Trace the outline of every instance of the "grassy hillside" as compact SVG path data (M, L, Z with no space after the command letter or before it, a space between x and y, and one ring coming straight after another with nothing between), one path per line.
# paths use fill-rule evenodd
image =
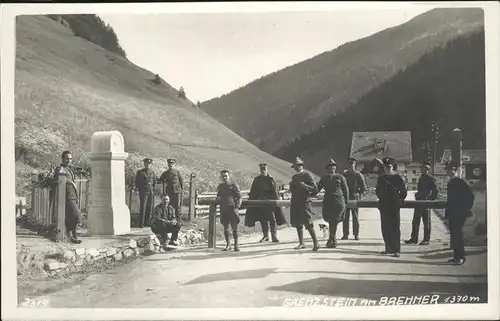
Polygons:
M95 131L118 130L124 135L126 151L131 154L127 162L127 174L130 178L136 170L142 166L141 159L145 156L153 157L155 161L154 168L159 175L166 166L166 158L173 157L178 159L179 168L187 180L191 171L197 174L197 182L202 189L215 188L220 169L227 168L233 171L237 181L244 188L248 188L252 177L258 173L258 162L270 163L270 171L280 182L287 183L292 175L290 164L263 152L228 129L199 109L194 107L191 101L178 98L178 91L164 81L160 84L153 82L155 71L150 72L131 63L120 55L108 51L80 37L75 36L69 27L43 16L20 16L17 21L17 36L15 95L16 192L22 195L27 193L27 179L33 169L49 169L50 165L58 164L62 150L72 149L75 161L83 166L88 165L86 155L90 150L90 138Z
M459 8L461 9L436 9L423 14L402 25L384 30L369 37L345 44L335 49L266 76L219 98L202 103L201 108L246 139L267 151L272 152L289 143L302 134L320 127L325 118L341 112L360 99L360 97L389 79L400 70L413 63L425 53L456 36L480 29L484 25L482 9Z
M346 165L346 159L349 154L351 140L353 131L391 131L410 130L412 135L412 146L414 159L419 160L421 154L418 148L422 143L431 139L431 123L436 122L440 128L440 138L436 155L441 155L445 147L450 147L451 131L457 127L463 129L463 149L486 148L485 63L485 53L484 30L480 31L459 37L423 56L419 61L398 73L390 80L373 90L344 112L326 119L321 129L303 136L276 153L286 159L292 159L298 154L303 154L305 160L309 162L311 169L318 172L323 170L323 159L334 156L342 167Z

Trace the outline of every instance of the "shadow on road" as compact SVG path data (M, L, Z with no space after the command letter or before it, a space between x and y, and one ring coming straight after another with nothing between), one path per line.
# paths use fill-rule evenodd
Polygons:
M407 260L403 259L404 255L402 254L401 258L384 257L372 258L314 258L310 259L317 260L341 260L352 263L365 263L369 264L380 263L387 263L394 264L392 263L401 264L408 264L412 265L416 264L421 265L449 265L451 269L453 266L445 261L439 262L434 262L414 260Z
M447 250L446 252L430 254L431 255L423 255L419 256L420 258L425 259L445 259L449 258L453 256L453 254L452 250ZM486 248L483 249L467 250L466 249L466 253L467 257L478 255L488 252Z
M403 273L399 272L397 273L383 272L377 273L379 272L347 272L325 271L310 270L308 271L278 271L273 273L282 274L325 274L348 275L366 275L373 276L377 275L384 276L407 276L428 277L426 276L433 277L444 277L471 278L477 278L482 277L486 278L488 276L485 274L446 274L428 273L430 274L422 273Z
M483 303L487 302L487 284L483 283L461 283L443 282L417 281L400 281L393 280L389 281L377 280L361 280L321 277L313 279L291 283L285 285L268 287L266 290L274 291L291 292L309 295L322 295L343 297L350 298L363 298L373 300L378 300L382 297L392 297L419 295L426 295L434 293L456 295L463 294L480 297L480 302Z
M264 278L271 274L271 273L275 272L276 268L271 269L264 269L248 270L228 272L204 275L193 280L187 283L184 283L184 285L190 285L206 283L210 283L220 281L226 281L248 279L255 279Z

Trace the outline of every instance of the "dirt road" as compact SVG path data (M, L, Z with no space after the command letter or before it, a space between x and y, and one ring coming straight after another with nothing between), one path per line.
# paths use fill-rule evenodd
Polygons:
M430 246L402 245L401 258L378 254L384 248L380 233L379 212L375 209L361 209L360 241L353 240L339 241L339 247L335 249L324 248L325 241L316 223L316 228L322 246L318 252L311 252L312 242L307 237L308 249L294 250L297 241L295 229L287 228L279 232L280 244L258 244L259 235L255 235L242 241L241 252L221 252L222 244L214 251L202 248L157 254L90 278L74 286L40 298L49 300L49 307L60 308L138 308L253 307L299 305L303 304L350 305L366 304L365 299L375 300L373 304L383 304L388 302L388 297L430 295L426 298L402 298L408 300L447 303L459 300L458 295L467 294L460 299L470 303L485 302L487 290L486 261L486 247L468 248L468 260L465 266L451 266L445 262L452 255L447 245L448 237L445 227L435 215L432 219L432 237ZM409 237L411 226L412 210L402 210L402 239ZM342 234L339 228L338 237Z

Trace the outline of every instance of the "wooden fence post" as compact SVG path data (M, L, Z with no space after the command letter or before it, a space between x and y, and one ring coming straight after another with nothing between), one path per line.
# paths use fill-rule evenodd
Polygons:
M210 248L216 248L216 213L217 205L213 204L208 208L210 208L209 213L209 227L208 246Z
M60 241L64 241L66 233L65 228L65 217L66 195L66 190L67 174L63 166L60 171L57 179L57 183L55 186L56 190L55 205L55 209L57 229L57 237Z
M459 166L457 170L458 175L461 179L462 175L462 133L461 129L457 128L456 127L453 131L453 140L451 152L452 156L452 161L457 163Z
M196 193L195 179L196 175L195 173L191 173L190 178L189 198L189 206L188 217L188 221L191 221L191 219L196 217L195 213Z

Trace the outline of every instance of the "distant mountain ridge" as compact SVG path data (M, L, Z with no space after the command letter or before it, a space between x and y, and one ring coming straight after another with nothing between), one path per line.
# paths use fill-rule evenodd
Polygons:
M351 140L354 132L385 131L411 131L412 155L413 161L428 160L430 156L420 148L422 143L434 141L431 130L432 123L439 125L439 134L436 154L438 159L445 149L451 147L451 136L453 129L460 128L463 132L463 149L486 149L485 48L484 30L479 30L453 39L423 56L415 63L400 71L388 81L373 89L367 94L361 97L356 104L342 112L325 120L322 127L298 138L292 143L275 152L277 156L287 160L292 160L300 154L311 170L318 174L324 171L324 160L333 156L339 164L339 168L345 168L351 148Z
M341 112L358 101L362 96L389 79L402 69L415 62L424 54L454 38L481 29L484 25L483 10L474 8L456 8L451 9L435 9L420 15L401 25L387 29L365 38L345 44L333 50L275 72L223 96L202 103L201 108L239 135L266 151L273 152L290 143L302 134L311 132L320 127L326 118Z

